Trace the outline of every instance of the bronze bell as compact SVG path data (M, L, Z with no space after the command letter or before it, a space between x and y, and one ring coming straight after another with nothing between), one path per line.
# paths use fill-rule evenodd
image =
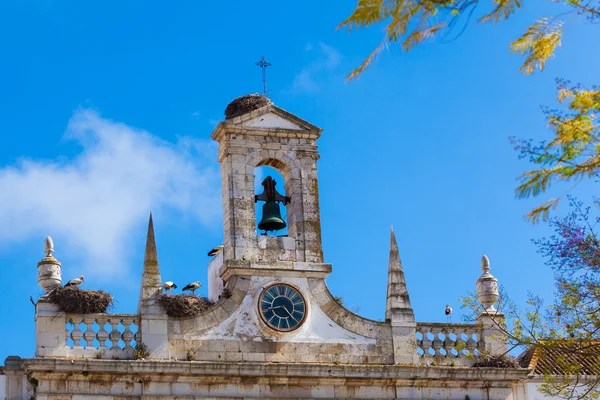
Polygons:
M263 211L262 218L258 225L258 230L269 231L277 231L282 229L286 227L286 224L281 217L279 204L274 201L267 201L263 206Z

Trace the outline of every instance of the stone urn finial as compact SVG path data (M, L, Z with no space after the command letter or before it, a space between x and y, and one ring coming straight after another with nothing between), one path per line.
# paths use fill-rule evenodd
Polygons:
M54 251L54 246L52 238L49 236L47 236L44 243L44 251L47 257L51 257Z
M52 238L48 236L44 242L44 251L46 255L38 264L38 283L44 291L46 296L51 291L61 285L62 281L61 270L61 263L53 257L54 247Z
M484 255L481 260L481 268L483 273L476 282L477 288L477 298L482 305L485 312L492 313L497 312L493 304L499 299L498 280L489 273L490 269L490 262L488 257Z

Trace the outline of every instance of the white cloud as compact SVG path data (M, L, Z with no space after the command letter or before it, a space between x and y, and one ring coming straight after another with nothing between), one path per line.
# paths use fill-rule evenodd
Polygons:
M310 92L308 93L318 92L319 86L315 80L313 71L311 71L307 68L302 70L299 74L295 76L292 86L291 92Z
M337 68L341 64L342 58L341 54L334 48L326 44L321 42L316 49L318 53L316 59L300 71L294 78L290 92L293 93L314 93L320 90L322 82L327 81L330 76ZM315 47L310 43L305 44L305 51L311 52L315 51Z
M65 137L80 143L81 151L74 159L66 161L45 161L23 160L16 166L8 166L0 169L0 241L8 244L35 238L41 242L46 235L54 236L57 256L68 254L81 262L81 269L85 274L108 279L126 275L130 270L127 265L129 238L134 228L147 219L149 211L186 213L205 225L214 225L220 214L220 187L217 167L209 164L214 158L216 147L212 143L191 138L179 138L176 145L162 140L145 131L103 118L94 110L82 109L75 113L69 122Z
M342 58L340 53L334 48L324 43L320 43L320 49L322 53L323 57L321 61L326 68L331 69L335 68L341 64L341 60Z

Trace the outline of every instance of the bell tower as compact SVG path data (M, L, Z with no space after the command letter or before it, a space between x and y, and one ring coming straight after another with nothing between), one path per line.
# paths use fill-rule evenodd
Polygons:
M226 120L219 123L210 137L219 142L218 160L221 166L224 233L223 265L232 273L254 274L256 269L289 271L310 270L321 270L313 264L323 264L317 173L316 163L319 157L316 142L322 133L321 129L272 104L268 98L258 95L247 95L236 99L228 105L225 111ZM284 205L287 218L288 235L284 236L268 236L257 230L256 208L276 215L279 207ZM281 173L284 182L269 181L270 176L263 182L264 194L254 193L255 168L268 165ZM277 227L281 225L268 218L267 225ZM285 196L281 195L275 187L284 189ZM322 270L317 276L324 276Z

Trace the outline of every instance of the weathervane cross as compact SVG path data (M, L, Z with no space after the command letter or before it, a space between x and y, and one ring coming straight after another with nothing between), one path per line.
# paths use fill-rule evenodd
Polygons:
M272 64L266 61L264 57L263 55L260 60L254 64L258 66L262 69L263 86L264 90L263 94L266 98L267 95L266 86L266 68L272 65Z

